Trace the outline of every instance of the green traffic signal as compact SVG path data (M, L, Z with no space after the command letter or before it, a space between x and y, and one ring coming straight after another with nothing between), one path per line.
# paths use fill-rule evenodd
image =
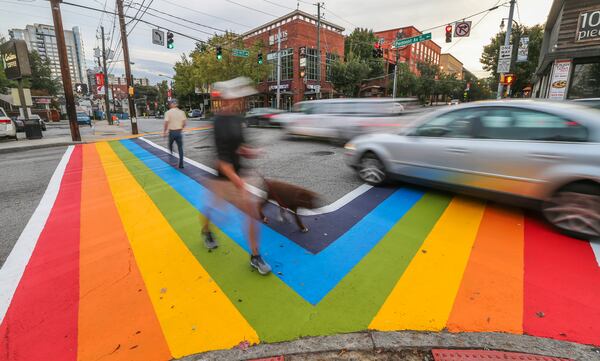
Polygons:
M263 64L263 57L262 53L259 53L258 56L257 61L259 65Z
M216 56L217 60L221 60L222 58L222 50L221 46L217 46L216 49Z
M168 32L167 35L167 48L170 49L174 49L174 34L172 32Z

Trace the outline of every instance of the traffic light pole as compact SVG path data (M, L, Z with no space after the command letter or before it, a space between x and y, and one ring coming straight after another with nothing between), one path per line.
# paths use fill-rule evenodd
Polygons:
M276 100L276 107L277 109L281 109L280 103L281 101L281 92L280 88L281 82L281 31L279 27L277 35L278 36L277 57L277 79Z
M72 141L81 141L75 106L75 103L69 66L65 39L60 8L60 0L50 0L51 9L53 18L56 39L64 91L68 118L72 137ZM27 112L26 106L25 111Z
M112 125L112 118L110 109L110 105L109 92L108 87L109 79L107 71L107 58L106 60L107 55L105 47L105 35L104 28L105 27L101 26L102 46L103 73L104 77L104 89L105 93L104 95L105 107L105 111L108 124Z
M508 23L507 29L505 37L504 46L509 46L510 44L510 40L512 33L512 27L513 21L514 11L516 0L511 0L510 5L510 7ZM497 93L497 99L502 99L504 90L504 86L501 81L502 77L503 77L504 73L500 73L499 76L499 81ZM512 60L511 58L511 62L512 64Z
M321 3L319 2L315 5L317 5L317 18L318 16L317 23L317 36L316 40L317 44L317 71L316 73L318 81L318 91L316 95L317 99L320 99L321 83L321 55L320 40L321 18Z
M134 97L132 93L133 85L133 80L131 72L131 68L128 45L128 42L124 17L123 0L117 0L117 5L121 32L121 36L123 52L123 59L125 64L126 81L128 89L128 95L129 113L131 124L132 134L138 134L138 130L136 112L136 107L134 101Z
M399 55L398 53L399 51L396 47L395 56L395 65L394 72L393 91L393 98L395 99L397 95L397 72L399 59Z

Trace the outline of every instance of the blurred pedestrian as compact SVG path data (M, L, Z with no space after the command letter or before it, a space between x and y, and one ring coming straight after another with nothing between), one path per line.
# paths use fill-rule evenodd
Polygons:
M179 168L184 168L183 160L184 162L183 143L182 132L186 125L187 117L184 111L180 110L176 99L169 100L169 110L165 112L164 119L165 119L163 133L163 137L167 137L167 130L169 139L168 142L170 153L173 154L173 143L175 142L177 145L179 157Z
M243 98L256 93L249 78L240 77L227 81L214 83L213 96L220 101L221 106L213 120L213 130L217 156L216 165L218 172L218 179L209 181L208 188L213 192L213 199L206 212L202 232L207 249L215 249L218 245L210 228L210 215L211 209L224 200L233 203L246 214L247 227L247 236L251 251L250 262L251 266L257 269L259 273L265 275L271 272L271 268L260 255L258 241L259 237L258 210L258 203L245 187L246 183L241 175L242 165L241 157L250 158L257 156L258 152L250 147L245 143L243 123L244 119L240 114L243 108Z

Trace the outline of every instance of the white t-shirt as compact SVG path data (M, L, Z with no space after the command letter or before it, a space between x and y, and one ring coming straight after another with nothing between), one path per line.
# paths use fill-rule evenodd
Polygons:
M184 128L185 120L186 122L187 117L184 111L183 111L178 108L172 108L166 112L164 118L168 125L168 130L180 130Z

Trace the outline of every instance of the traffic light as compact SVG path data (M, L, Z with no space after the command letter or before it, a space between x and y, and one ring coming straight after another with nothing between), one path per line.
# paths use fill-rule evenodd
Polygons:
M451 25L447 25L445 29L446 35L446 43L448 43L452 42L452 36L453 26Z
M261 51L259 54L258 52L257 62L259 65L263 64L263 55Z
M171 32L167 32L167 48L170 49L174 49L174 34Z
M505 78L506 85L512 85L514 83L515 77L513 74L507 74L506 73Z
M374 43L373 53L373 57L375 58L379 58L383 57L383 50L380 43L379 42L375 42L377 43Z
M222 48L221 46L217 46L216 49L216 56L217 60L221 60L223 56L222 55Z

